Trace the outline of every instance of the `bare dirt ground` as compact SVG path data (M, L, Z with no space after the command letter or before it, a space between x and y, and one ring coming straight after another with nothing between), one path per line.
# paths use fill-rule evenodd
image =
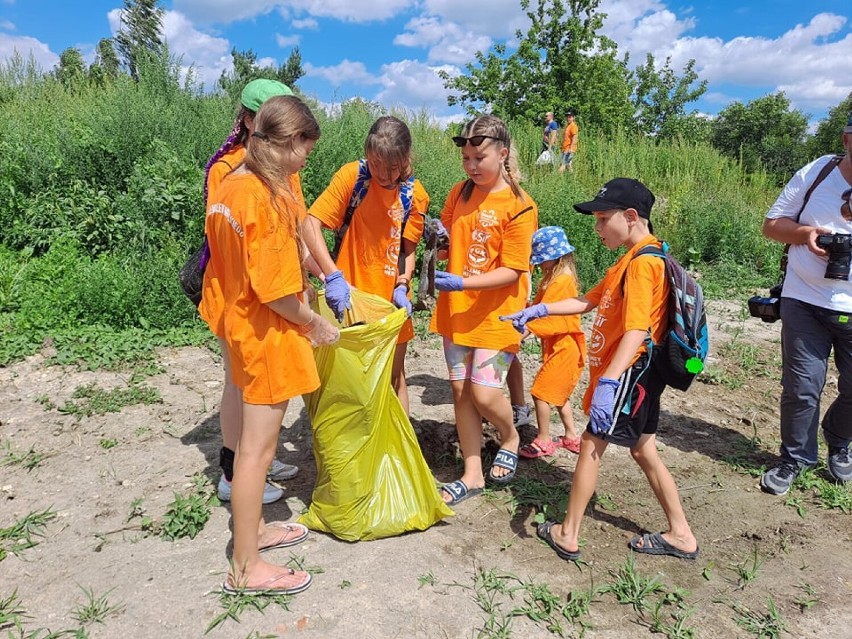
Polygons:
M84 628L71 636L99 638L200 637L224 610L217 590L228 564L229 508L214 504L210 518L195 539L166 540L141 529L143 515L161 521L176 492L186 494L196 473L218 480L218 408L222 379L219 357L202 347L161 351L162 372L142 382L159 390L162 402L86 417L59 411L75 390L93 382L104 388L126 387L129 375L46 366L44 353L0 371L0 529L8 529L32 512L54 511L34 546L0 558L0 635L45 638L47 633ZM561 614L570 594L610 587L595 595L584 621L586 638L666 636L651 634L652 610L661 594L648 594L645 612L618 601L615 590L631 556L626 543L636 533L658 531L666 522L643 476L625 450L611 447L605 456L597 496L584 523L583 565L566 564L535 537L535 490L563 497L571 482L575 456L561 450L554 461L522 462L515 484L460 504L454 516L425 531L372 542L347 543L316 532L301 546L273 551L272 561L303 565L315 573L312 587L283 606L276 602L261 612L249 609L210 630L208 637L438 638L579 636L584 629ZM740 303L715 303L710 308L714 355L708 375L685 394L670 390L664 395L659 447L676 480L702 552L697 561L636 555L634 577L656 578L668 593L681 589L685 630L669 629L668 637L852 637L852 517L841 509L827 508L812 486L792 491L788 497L771 497L758 490L758 468L772 461L778 447L779 327L743 318ZM412 400L412 422L425 455L439 482L459 476L451 397L438 340L428 336L415 340L407 364ZM264 508L268 520L294 520L310 500L315 475L309 424L301 401L289 405L278 456L303 468L296 479L285 484L285 499ZM15 593L22 627L4 618L4 600ZM99 600L108 613L85 625L77 617ZM31 470L19 461L29 450L47 456ZM536 371L536 356L522 354L528 385ZM672 627L678 608L671 604L662 616ZM536 614L511 614L537 601ZM486 430L489 455L497 449L492 432ZM830 377L826 397L834 397L837 377ZM849 508L849 493L842 488L838 499Z

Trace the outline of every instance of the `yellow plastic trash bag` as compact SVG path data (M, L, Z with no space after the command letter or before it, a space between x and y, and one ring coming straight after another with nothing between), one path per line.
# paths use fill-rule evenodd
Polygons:
M321 382L320 389L304 397L312 426L314 454L317 468L317 480L309 509L299 520L309 528L330 533L346 541L368 540L397 535L412 530L423 530L453 513L440 497L434 478L422 454L413 429L391 386L392 361L399 331L406 318L405 311L378 297L352 289L352 310L347 313L339 341L335 345L317 348L315 355ZM313 309L334 323L333 317L321 294Z

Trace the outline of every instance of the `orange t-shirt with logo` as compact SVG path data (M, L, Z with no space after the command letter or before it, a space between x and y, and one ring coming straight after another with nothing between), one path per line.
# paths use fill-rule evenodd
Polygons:
M654 343L659 343L667 327L667 306L669 286L664 274L665 262L659 256L645 255L633 259L634 254L648 245L662 246L656 237L649 235L626 252L606 273L602 281L584 296L598 308L596 314L588 348L590 381L584 399L584 411L588 412L597 382L612 360L620 340L627 330L650 330ZM648 349L643 343L631 361L633 363Z
M398 265L400 250L400 233L404 211L400 198L399 188L386 189L373 182L354 213L342 243L336 263L348 282L357 289L391 300L398 275ZM357 179L359 162L349 162L338 170L329 185L310 207L309 214L318 219L325 227L336 230L342 226ZM415 180L410 214L405 226L404 238L416 244L420 241L429 204L429 197L419 180ZM400 331L399 343L404 343L413 338L413 326L409 318Z
M201 300L200 313L212 328L220 321L231 359L233 381L243 392L244 401L251 404L275 404L316 389L320 384L310 341L296 330L295 326L273 311L267 303L294 294L301 296L304 286L296 228L304 213L304 207L290 194L279 197L280 213L272 207L267 189L255 175L246 173L227 177L213 195L207 214L205 229L212 252L205 273L205 282L216 290L222 301L221 318L216 314L220 307L213 308L214 315L210 317L206 297Z
M575 121L566 126L563 134L562 149L563 152L576 152L578 144L578 135L579 129Z
M522 272L517 281L499 288L473 291L440 292L429 329L448 338L456 345L512 352L518 352L520 336L510 322L500 321L499 316L516 312L526 307L528 286L522 273L528 271L533 235L538 227L538 211L535 203L525 192L522 200L508 187L497 192L486 194L474 187L468 202L460 198L463 182L454 186L448 196L440 218L450 237L448 272L465 277L489 272L503 266Z
M220 158L211 166L207 179L207 208L213 203L213 198L222 182L245 158L245 146L237 145ZM224 305L219 286L213 286L213 281L205 277L202 292L202 303L205 307L204 319L209 318L208 323L212 331L217 337L224 338L222 316ZM295 173L289 175L290 187L300 205L298 209L303 216L305 204L299 174ZM208 245L211 245L211 238L207 236Z

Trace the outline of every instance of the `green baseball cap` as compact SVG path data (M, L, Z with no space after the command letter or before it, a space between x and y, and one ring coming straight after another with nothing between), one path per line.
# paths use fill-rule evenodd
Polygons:
M241 104L246 108L256 113L267 99L277 96L292 96L293 92L287 85L275 80L261 78L250 81L244 88L241 94Z

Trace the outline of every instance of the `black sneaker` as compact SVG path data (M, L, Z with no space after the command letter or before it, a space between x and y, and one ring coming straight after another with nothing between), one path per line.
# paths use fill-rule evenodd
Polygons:
M850 452L848 446L840 447L829 447L827 465L829 473L837 482L849 482L852 478L852 459L850 459Z
M775 495L783 495L787 493L801 471L801 469L797 463L789 460L783 460L763 474L760 483L761 489L768 493Z

